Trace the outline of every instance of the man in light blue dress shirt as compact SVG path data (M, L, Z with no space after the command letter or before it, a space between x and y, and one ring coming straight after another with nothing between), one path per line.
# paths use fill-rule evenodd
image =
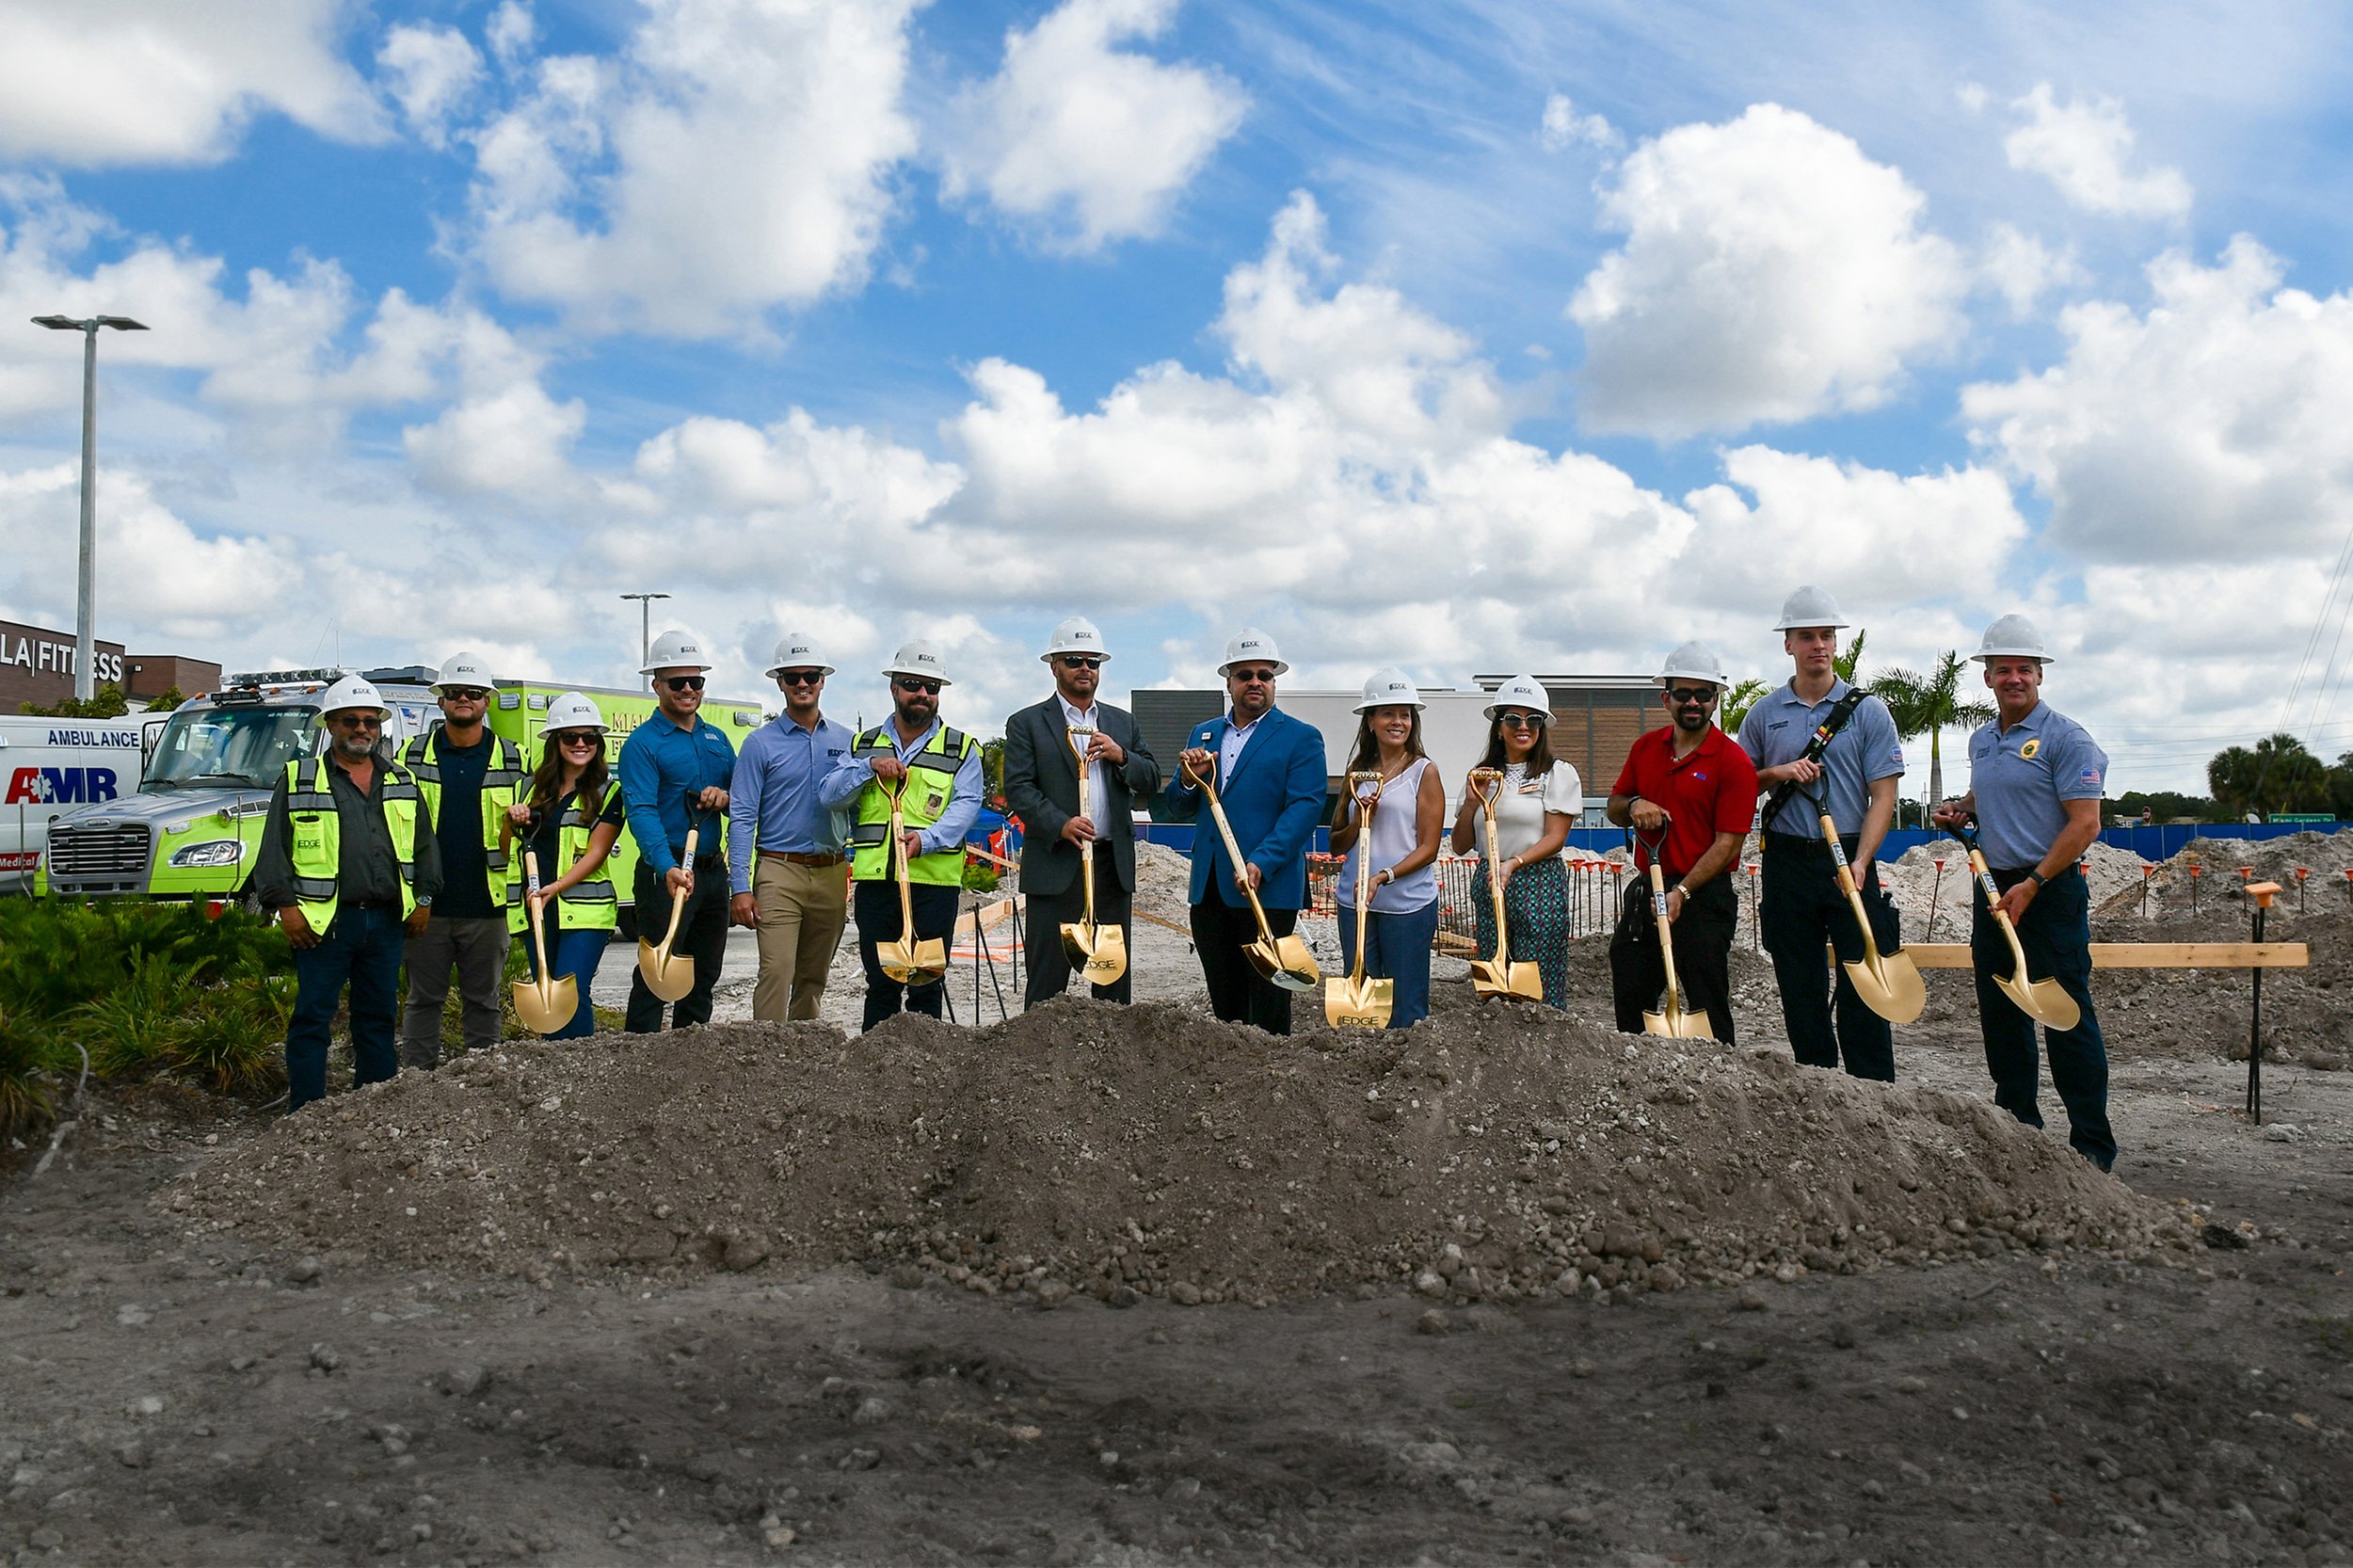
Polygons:
M810 634L792 631L778 642L770 670L785 698L784 712L745 740L738 757L730 796L729 864L733 922L756 931L759 965L753 998L753 1017L767 1022L814 1019L847 920L848 877L840 816L819 798L822 780L850 754L854 737L847 728L824 716L819 706L826 678L835 667L823 660Z

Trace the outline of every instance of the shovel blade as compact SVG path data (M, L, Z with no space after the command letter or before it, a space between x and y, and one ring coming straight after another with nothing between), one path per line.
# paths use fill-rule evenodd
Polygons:
M1867 949L1864 958L1842 966L1858 998L1876 1014L1894 1024L1910 1024L1924 1011L1926 998L1925 984L1913 959L1906 952L1882 953Z
M909 942L903 940L877 944L877 962L889 978L904 984L922 986L943 979L949 968L944 941L938 937Z
M2057 980L2049 978L2023 983L2017 978L1997 978L1996 987L2025 1013L2051 1029L2062 1031L2074 1029L2081 1021L2080 1007Z
M1335 1029L1355 1028L1380 1030L1387 1028L1394 1011L1394 980L1336 977L1324 982L1326 1020Z
M1492 960L1470 960L1469 968L1475 995L1482 999L1492 997L1513 1000L1542 1000L1541 973L1537 965L1527 961L1505 961Z
M514 1003L518 1016L526 1028L542 1036L551 1034L571 1022L578 1010L578 994L575 977L567 975L551 982L517 981L512 987Z
M1244 947L1245 957L1261 977L1281 988L1301 993L1314 991L1321 981L1321 971L1303 938L1293 936L1273 938L1271 943L1263 937Z
M1714 1039L1713 1032L1705 1015L1685 1011L1672 1000L1659 1012L1645 1012L1643 1018L1645 1032L1669 1037Z
M1092 950L1083 964L1074 963L1090 984L1104 986L1112 985L1127 972L1128 959L1124 932L1118 926L1097 926L1092 929Z
M662 1000L675 1001L686 996L696 983L692 958L675 954L665 945L657 947L641 939L638 946L638 967L641 977L649 991Z
M1063 949L1069 963L1074 969L1083 970L1092 960L1095 947L1093 931L1082 922L1070 922L1060 924L1059 935Z

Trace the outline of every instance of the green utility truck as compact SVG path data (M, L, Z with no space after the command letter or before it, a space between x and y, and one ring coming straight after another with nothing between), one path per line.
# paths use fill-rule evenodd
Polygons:
M321 693L348 671L304 669L232 676L221 690L198 696L176 709L161 732L136 793L60 816L51 826L41 890L67 898L136 896L223 903L254 900L250 883L271 792L289 760L323 750L325 731L315 724ZM609 724L608 761L616 758L628 734L656 712L652 693L534 681L500 681L487 718L490 731L521 746L527 766L536 763L542 717L552 698L567 690L580 690L597 703ZM393 750L441 721L430 686L438 672L427 666L357 671L376 686L394 716L385 728L383 745ZM765 718L758 701L710 697L700 712L738 746ZM624 831L609 862L628 921L636 855L633 840Z

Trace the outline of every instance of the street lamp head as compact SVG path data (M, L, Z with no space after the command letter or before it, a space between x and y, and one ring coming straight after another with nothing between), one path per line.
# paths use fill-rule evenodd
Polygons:
M117 329L127 330L149 330L144 324L129 317L110 315L100 315L95 318L98 325Z
M82 330L82 323L72 318L59 314L51 314L31 318L35 324L53 329L69 330Z
M32 318L35 324L53 329L92 331L100 326L124 330L148 330L146 325L127 316L100 315L85 320L59 314L51 314Z

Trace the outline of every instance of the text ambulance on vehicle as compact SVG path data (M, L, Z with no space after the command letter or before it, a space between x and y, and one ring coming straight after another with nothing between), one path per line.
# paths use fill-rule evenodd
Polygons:
M223 689L183 704L164 726L136 794L75 810L52 824L45 875L48 892L72 898L133 895L223 902L255 900L250 881L272 791L291 760L323 752L326 732L315 723L321 693L347 671L324 668L232 676ZM517 743L529 765L536 762L542 717L552 697L575 689L596 700L608 721L608 762L632 729L656 712L652 694L537 681L499 681L486 721L491 733ZM378 750L388 756L442 721L430 686L439 672L427 665L357 671L376 687L393 715L383 730ZM702 711L738 746L765 718L756 701L712 700ZM634 844L624 832L608 862L626 914L633 883Z

